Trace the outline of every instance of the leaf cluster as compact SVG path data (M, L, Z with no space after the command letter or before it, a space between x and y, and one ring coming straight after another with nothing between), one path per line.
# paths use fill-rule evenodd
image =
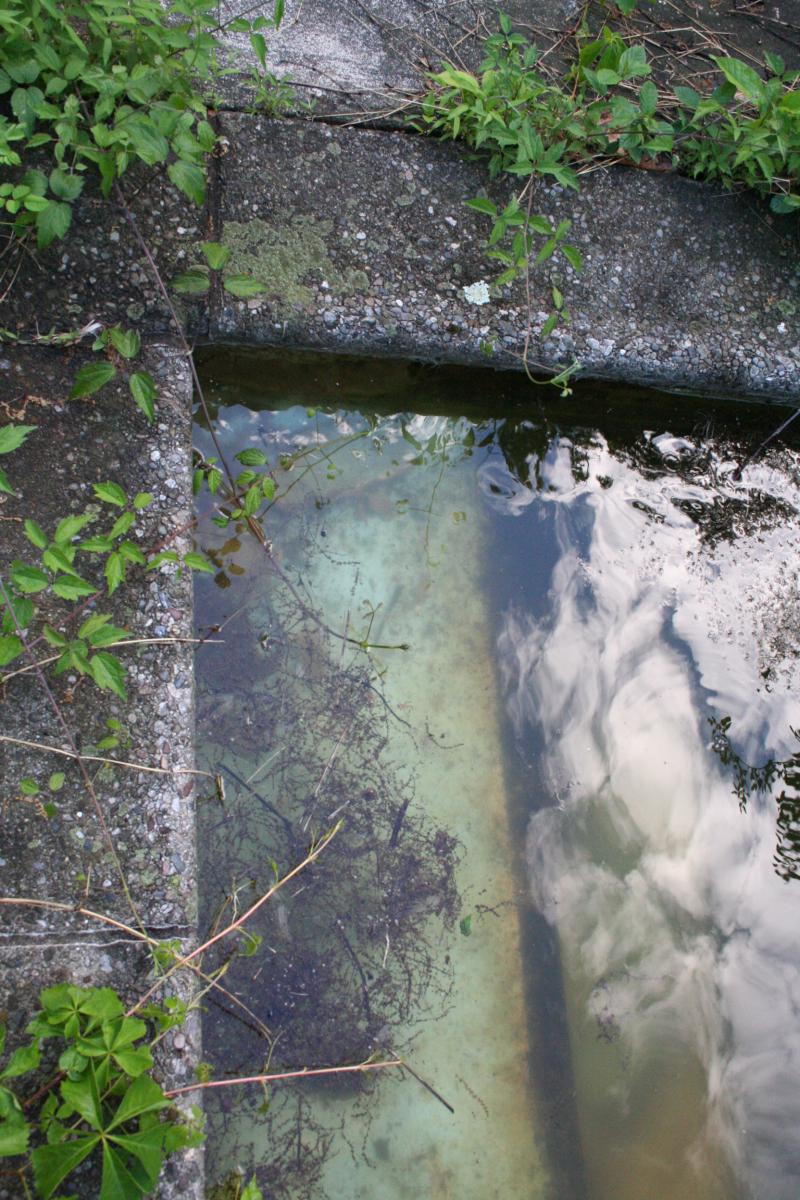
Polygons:
M171 1103L150 1074L153 1064L146 1021L126 1015L120 997L111 988L81 988L65 983L45 989L40 996L41 1008L26 1027L31 1040L16 1050L0 1074L2 1081L14 1079L39 1068L43 1043L54 1040L60 1050L58 1066L62 1076L57 1091L49 1088L35 1122L29 1119L15 1092L3 1083L0 1087L0 1157L29 1153L38 1195L48 1200L79 1165L94 1154L101 1167L100 1200L139 1200L155 1187L166 1153L196 1143L196 1132L167 1111ZM176 1011L158 1010L158 1024L175 1024ZM29 1142L35 1129L39 1143L29 1152ZM0 1026L0 1052L6 1033Z

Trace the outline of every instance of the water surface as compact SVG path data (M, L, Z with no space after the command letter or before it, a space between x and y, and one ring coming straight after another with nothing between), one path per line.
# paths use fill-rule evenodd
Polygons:
M217 577L197 586L200 627L221 626L224 646L204 645L197 660L200 755L226 778L226 804L211 799L201 811L206 918L249 901L340 817L345 824L323 857L260 913L251 930L263 941L231 965L224 982L249 1009L209 1004L205 1054L225 1073L358 1061L374 1051L400 1053L414 1072L272 1089L213 1101L209 1160L216 1176L256 1170L272 1196L520 1198L787 1200L796 1196L800 987L797 890L775 870L778 781L740 809L729 768L713 750L710 719L730 718L731 747L751 764L791 756L800 719L797 684L798 457L789 447L773 450L736 480L733 468L782 417L769 409L589 390L561 403L505 377L316 358L244 360L216 355L205 368L227 452L258 446L274 465L278 499L265 518L269 555L245 531L214 527L212 498L201 495L198 541L218 565ZM784 865L795 853L790 819L784 834Z

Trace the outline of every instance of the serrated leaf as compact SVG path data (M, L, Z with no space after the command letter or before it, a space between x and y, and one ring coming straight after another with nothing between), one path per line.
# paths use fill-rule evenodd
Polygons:
M37 1041L19 1047L12 1055L7 1065L0 1074L2 1079L17 1077L36 1069L39 1065L40 1059L40 1054ZM30 781L23 780L20 784L20 789L24 794L33 795L38 794L38 787L34 785L35 791L25 790L22 785Z
M67 600L74 600L97 593L97 587L77 576L71 575L61 575L56 578L53 584L53 591L61 598Z
M105 651L98 651L92 655L89 664L91 674L95 682L101 689L110 690L124 700L127 698L124 686L126 670L123 664L113 655Z
M215 242L204 242L201 247L204 255L209 265L212 270L219 270L224 267L230 255L230 248L219 243Z
M37 233L37 245L39 249L43 249L50 245L55 239L63 237L69 229L72 218L72 208L70 204L64 201L51 201L46 207L37 212L35 222Z
M497 213L496 205L487 199L478 197L465 201L466 206L476 211L492 217L496 217Z
M73 566L70 554L58 545L53 545L43 552L42 559L43 563L47 568L55 573L60 572L80 578L79 574Z
M51 774L48 780L48 789L52 792L57 792L62 788L65 781L65 774L62 772L56 772Z
M126 567L125 560L116 550L108 556L104 569L104 574L107 582L108 594L112 595L119 585L124 580Z
M10 453L17 449L26 439L30 432L38 428L34 426L8 424L0 428L0 454L5 454Z
M129 511L124 511L117 519L109 532L109 538L114 539L123 535L128 532L135 522L135 514Z
M256 466L265 465L268 461L265 453L257 448L248 448L236 453L235 457L243 466Z
M197 295L205 293L210 285L210 278L203 268L195 268L189 271L182 273L174 277L171 282L172 289L180 294Z
M166 1099L163 1092L153 1079L145 1075L140 1075L134 1081L125 1094L112 1120L107 1127L109 1131L136 1117L168 1107L170 1102Z
M267 292L267 285L249 275L243 274L224 276L223 285L225 290L238 298L250 298Z
M33 594L43 590L49 583L49 577L39 569L23 565L12 566L10 576L14 587L20 592L27 594Z
M15 1095L8 1089L0 1087L0 1157L6 1157L24 1154L27 1149L30 1129Z
M93 485L94 492L98 499L102 500L120 507L124 507L127 502L126 493L119 484L111 481Z
M45 624L42 631L42 635L49 645L59 648L65 647L68 643L68 639L50 626Z
M31 1154L37 1186L40 1194L45 1200L49 1200L62 1182L79 1164L85 1160L101 1139L98 1134L84 1134L56 1144L36 1147Z
M148 492L141 492L136 494L132 503L133 508L138 511L146 508L153 502L153 494Z
M15 634L2 634L0 637L0 667L6 666L21 654L24 648L21 639Z
M87 363L78 371L69 396L71 400L94 394L113 379L116 374L116 368L109 362L104 360Z
M57 167L50 174L49 181L50 189L55 196L62 200L73 201L80 195L84 185L84 180L81 175L70 173L62 167Z
M105 553L110 552L113 548L114 544L110 537L104 536L96 536L80 542L77 548L85 552L98 553Z
M104 1125L103 1114L94 1067L90 1062L88 1069L81 1079L75 1080L66 1080L61 1083L60 1091L63 1101L82 1117L84 1121L97 1131L101 1131Z
M214 574L216 569L203 555L193 552L189 552L184 555L184 561L185 565L196 571Z
M205 196L205 171L199 166L181 159L170 164L167 169L168 176L174 185L185 195L200 207L204 202Z
M152 558L148 561L146 569L150 570L158 566L164 562L177 563L181 562L179 556L176 552L168 550L164 550L159 552Z
M120 552L126 560L143 566L147 560L139 547L129 540L125 540L120 544L119 549Z
M0 492L13 496L18 495L11 486L10 482L6 473L4 470L0 469Z
M92 518L90 514L69 515L62 519L57 526L54 535L54 542L61 546L69 543Z
M157 397L157 389L154 381L148 372L141 371L131 374L129 381L129 386L132 397L149 422L153 423L155 416L155 401Z
M141 346L141 340L139 334L133 330L124 330L118 327L112 327L109 331L111 342L120 355L127 359L132 359L139 353Z

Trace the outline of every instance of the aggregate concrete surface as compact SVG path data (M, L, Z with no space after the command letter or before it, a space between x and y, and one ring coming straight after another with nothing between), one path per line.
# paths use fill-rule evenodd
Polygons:
M519 282L478 305L464 289L498 275L486 252L488 221L463 203L478 194L505 201L509 185L489 182L484 166L453 145L424 139L402 127L411 98L423 91L425 70L447 58L475 70L500 6L530 35L539 30L554 61L563 56L580 7L572 0L424 0L289 0L283 26L270 40L269 67L297 82L291 113L282 119L249 112L247 86L231 77L213 115L223 139L210 167L207 206L196 210L153 170L131 171L123 180L129 206L166 282L200 260L203 240L222 240L232 249L228 271L253 273L267 287L263 296L238 301L214 278L206 296L173 298L184 327L195 342L302 347L460 363L519 367L527 343L530 362L552 371L577 360L588 377L796 403L800 400L800 264L796 219L774 217L757 199L660 173L605 168L584 176L579 194L539 182L532 211L572 222L569 238L584 257L580 275L560 259ZM190 546L190 382L186 360L173 348L169 310L126 215L87 185L68 236L44 252L25 254L0 312L0 325L31 345L0 346L0 418L39 426L27 444L3 462L22 496L0 502L1 563L28 552L18 520L36 505L40 525L91 502L89 482L113 478L129 491L153 491L157 501L136 521L145 545ZM2 748L4 809L0 853L3 894L76 903L135 924L73 764L5 743ZM142 925L155 936L190 939L196 932L193 796L189 777L118 770L104 785L105 816L132 883ZM57 977L107 982L134 999L147 984L149 960L128 936L76 915L23 906L5 910L0 933L0 978L13 1041L41 986ZM99 741L107 715L118 716L129 740L120 756L170 769L193 766L192 654L185 642L131 651L128 705L64 675L55 687L70 726ZM661 79L672 79L675 62L702 73L731 36L757 57L768 48L797 63L796 3L766 0L757 13L727 0L660 0L641 15ZM88 401L68 402L68 388L86 353L41 344L40 335L97 322L137 327L162 391L154 430L113 386ZM192 632L190 581L165 570L110 602L116 621L143 636L186 636ZM3 734L63 746L63 732L33 676L21 674L6 685ZM18 796L18 781L60 769L68 776L52 818ZM166 1040L162 1066L166 1078L185 1081L199 1056L199 1028L192 1022L180 1047ZM202 1195L202 1155L196 1151L166 1171L162 1196ZM572 320L541 341L553 282L562 290ZM247 71L252 60L246 37L227 38L232 64ZM221 21L247 6L237 0L221 0ZM702 32L690 45L682 41L688 16ZM306 97L317 102L312 120L302 107Z

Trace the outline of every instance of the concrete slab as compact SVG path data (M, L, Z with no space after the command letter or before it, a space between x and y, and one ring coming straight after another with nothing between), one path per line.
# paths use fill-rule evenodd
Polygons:
M254 273L268 285L267 296L241 302L225 294L210 315L210 340L299 345L458 362L487 362L519 366L530 321L532 361L552 370L577 360L589 375L631 383L791 400L800 394L800 347L795 316L800 309L800 283L791 222L773 216L748 196L735 196L676 177L621 170L598 171L584 178L580 195L538 183L532 211L572 222L570 238L585 258L580 276L561 261L531 275L529 308L523 282L504 288L500 297L482 306L468 302L464 287L498 274L485 249L489 221L464 206L464 200L487 192L486 169L453 146L403 134L225 114L221 122L231 150L223 161L219 235L232 249L231 268ZM561 288L572 319L541 344L536 336L550 310L551 283ZM511 193L502 182L489 190L499 203Z
M145 550L166 543L178 550L190 548L189 405L190 388L185 361L168 350L147 352L161 387L157 427L152 431L123 388L113 387L86 401L67 401L70 385L83 356L32 348L17 350L0 373L2 414L38 426L25 445L6 460L8 473L20 495L3 503L3 565L18 558L35 563L38 557L22 533L21 519L32 515L48 534L68 511L81 511L94 500L91 483L112 479L130 495L151 491L155 502L138 517L132 535ZM3 893L72 902L84 897L87 905L127 921L133 920L101 824L72 760L6 743L2 746L4 818L0 841ZM114 775L95 774L96 793L109 834L130 878L140 919L148 928L190 930L195 919L193 778L114 768ZM193 767L192 647L186 642L159 642L122 651L129 670L127 704L70 672L48 681L65 719L86 752L108 734L108 717L123 725L118 747L94 752L162 768ZM102 591L95 604L138 638L191 637L191 578L132 566L133 588L122 585L110 600ZM34 674L16 674L4 687L3 734L8 736L65 748L66 733ZM31 909L4 914L3 932L36 936L54 929L81 928L81 921ZM65 785L53 798L57 814L47 820L39 805L19 797L18 780L30 775L43 787L52 771L64 771ZM97 531L112 523L117 511L98 506ZM43 642L36 648L44 659L52 650Z

